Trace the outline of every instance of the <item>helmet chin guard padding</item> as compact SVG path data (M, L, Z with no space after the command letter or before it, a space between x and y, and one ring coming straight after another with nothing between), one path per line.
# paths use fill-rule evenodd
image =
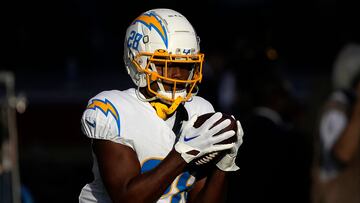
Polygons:
M154 97L146 100L160 99L170 104L181 96L183 102L188 100L197 93L197 84L202 80L202 70L204 54L200 53L199 38L191 24L182 14L170 9L154 9L145 12L135 19L128 28L126 33L124 47L124 59L125 65L130 76L137 87L147 87L148 91L152 93ZM168 73L172 67L185 66L190 67L189 75L186 79L173 77ZM159 73L156 68L160 64L163 70ZM164 84L171 85L171 89L165 89ZM158 85L150 85L154 83Z

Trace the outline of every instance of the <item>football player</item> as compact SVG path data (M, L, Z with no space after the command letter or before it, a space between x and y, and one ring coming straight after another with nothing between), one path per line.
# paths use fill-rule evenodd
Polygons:
M124 45L124 58L126 69L137 87L122 91L115 90L102 92L90 100L81 120L83 132L91 139L93 155L93 167L94 181L84 186L79 197L79 202L83 203L98 202L129 202L133 203L148 202L160 202L164 203L183 202L224 202L226 172L238 170L235 162L237 151L242 142L243 132L239 121L237 133L232 130L213 136L230 124L229 118L210 128L222 117L222 113L216 113L202 124L199 128L192 127L198 115L214 112L213 106L206 100L196 95L198 91L198 84L202 78L202 68L204 55L200 53L199 40L193 27L183 15L171 9L154 9L143 13L133 21L127 30ZM197 179L194 174L189 172L188 167L191 161L209 153L228 149L230 153L221 158L205 178ZM236 134L239 141L229 144L218 144L224 140Z

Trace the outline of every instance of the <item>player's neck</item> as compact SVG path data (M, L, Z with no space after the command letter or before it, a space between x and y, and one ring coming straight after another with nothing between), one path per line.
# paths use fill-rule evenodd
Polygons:
M143 96L147 99L154 97L154 95L150 92L148 91L146 87L142 87L139 89Z

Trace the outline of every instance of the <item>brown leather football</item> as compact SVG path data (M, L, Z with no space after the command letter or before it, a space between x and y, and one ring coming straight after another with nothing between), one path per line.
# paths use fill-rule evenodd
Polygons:
M223 151L219 151L206 154L192 161L197 166L214 162L217 162L223 156L227 153L227 150ZM234 130L236 134L237 130L237 126L236 121L234 118L227 114L221 113L223 114L222 118L217 121L212 127L213 127L226 119L230 119L231 123L226 127L222 130L219 131L215 136L227 131ZM208 119L215 113L209 113L198 116L198 117L194 124L194 127L197 128L199 127ZM219 144L228 144L233 143L237 141L237 137L235 133L233 136L229 138L218 143Z
M237 127L236 120L230 115L223 113L222 114L222 118L217 121L214 125L214 126L218 124L227 119L228 119L231 121L230 125L225 128L217 133L216 135L220 134L227 131L234 130L236 133L237 131ZM194 127L197 128L199 127L215 113L207 113L199 116L198 117L194 124ZM220 144L227 144L232 143L237 141L237 136L235 135L219 143Z

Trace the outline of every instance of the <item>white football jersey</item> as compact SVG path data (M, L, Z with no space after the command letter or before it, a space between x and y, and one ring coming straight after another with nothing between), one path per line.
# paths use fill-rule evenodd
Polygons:
M103 139L108 140L131 147L136 153L141 165L141 172L143 173L152 169L158 165L167 155L173 148L176 136L172 130L175 120L175 115L165 121L158 117L154 109L149 102L144 102L138 99L134 88L123 91L114 90L101 92L90 100L81 120L83 130L87 137L95 139ZM92 203L94 202L107 203L111 201L103 185L99 172L96 158L93 153L94 162L93 167L94 181L84 186L80 194L79 199L79 203ZM171 203L186 202L186 195L187 191L195 181L195 177L186 172L178 176L168 188L157 203ZM198 96L194 96L192 100L185 103L185 108L188 112L189 118L195 114L199 115L211 112L214 112L213 106L206 100Z

